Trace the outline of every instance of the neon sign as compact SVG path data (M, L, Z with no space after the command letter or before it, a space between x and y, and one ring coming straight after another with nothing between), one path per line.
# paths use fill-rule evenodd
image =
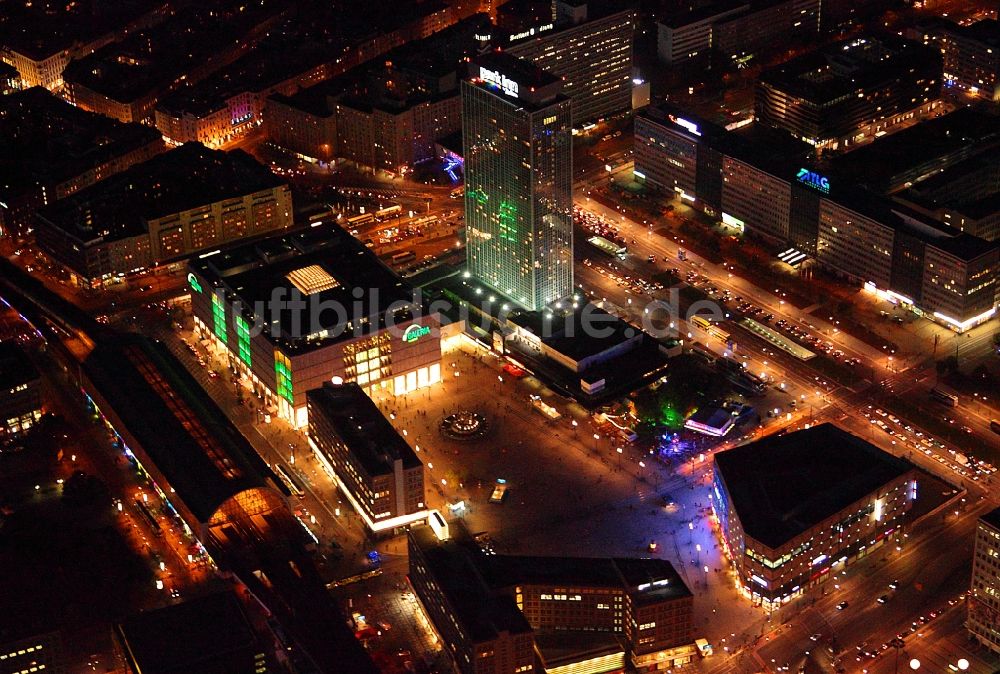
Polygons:
M197 278L193 273L189 273L187 278L188 282L192 289L199 293L203 292L201 285Z
M422 337L431 333L431 328L428 326L422 326L418 324L412 324L404 332L402 338L404 342L411 343L416 341Z
M503 93L513 97L518 97L519 86L517 82L508 78L504 75L500 73L481 66L480 69L480 79L501 89Z
M805 168L800 168L796 177L798 181L803 184L807 185L824 193L829 193L830 189L830 184L827 178Z

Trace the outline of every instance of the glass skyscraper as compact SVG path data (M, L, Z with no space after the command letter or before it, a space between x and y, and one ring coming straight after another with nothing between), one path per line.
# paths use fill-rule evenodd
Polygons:
M473 61L471 77L462 83L463 131L468 269L477 278L522 307L536 311L573 293L572 162L572 121L570 100L561 93L561 80L526 61L498 52L480 56Z

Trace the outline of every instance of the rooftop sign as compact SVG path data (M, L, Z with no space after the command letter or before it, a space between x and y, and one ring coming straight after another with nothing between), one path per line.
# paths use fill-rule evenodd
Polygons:
M501 89L503 93L513 97L518 97L519 86L517 82L496 71L480 66L480 79Z
M807 185L824 193L829 193L830 189L830 184L827 178L805 168L800 168L796 176L798 181L803 184Z

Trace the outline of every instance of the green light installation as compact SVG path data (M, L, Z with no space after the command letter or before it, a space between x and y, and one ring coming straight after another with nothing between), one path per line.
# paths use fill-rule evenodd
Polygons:
M227 341L227 335L225 309L222 301L218 294L212 296L214 324L214 332L217 337L226 344Z
M292 380L292 374L289 359L282 353L275 350L275 362L276 386L278 395L290 404L294 404L294 400Z
M235 326L238 339L238 350L240 359L249 367L251 364L251 358L249 328L248 324L242 316L236 316L235 321Z
M500 231L498 236L502 239L513 242L518 242L517 234L518 230L516 212L517 210L515 205L508 201L501 201L498 218Z

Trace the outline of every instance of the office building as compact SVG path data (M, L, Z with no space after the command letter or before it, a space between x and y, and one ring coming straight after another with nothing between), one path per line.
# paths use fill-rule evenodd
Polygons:
M717 2L698 4L684 11L672 13L657 22L658 57L662 63L676 65L695 60L718 60L725 66L745 64L777 43L786 44L790 41L808 39L817 35L820 27L822 3L818 0L721 0Z
M70 670L69 661L64 648L63 635L61 631L51 631L35 634L4 634L3 640L0 644L0 671L4 674L18 674L36 672L47 674L67 674Z
M767 605L784 602L830 579L847 565L900 538L917 492L917 471L909 462L895 457L827 422L818 426L780 436L771 436L716 454L713 459L714 477L711 499L714 514L725 549L738 574L741 586L747 594Z
M511 55L530 61L543 70L563 80L563 94L572 100L573 124L577 129L586 124L630 111L633 85L633 41L636 18L635 10L620 3L595 0L588 2L567 2L557 0L557 21L548 20L538 26L512 33L499 31L494 43Z
M288 227L293 223L291 196L287 183L240 149L229 153L190 143L158 156L39 210L37 239L41 248L66 267L75 283L93 287L121 281L127 275L157 267L180 263L189 255L234 240Z
M327 223L246 244L239 244L190 260L189 267L193 314L199 334L225 353L247 391L261 400L260 414L279 415L299 429L307 424L307 392L337 378L345 382L356 382L368 391L383 390L398 396L438 383L441 377L439 324L436 315L426 315L413 304L412 288L402 281L367 248L335 224Z
M1000 654L1000 509L996 509L981 517L977 524L974 549L971 588L968 604L968 615L966 626L971 636L992 652Z
M476 542L461 531L456 537L440 541L427 526L409 530L410 578L418 598L462 674L537 672L534 651L545 661L557 638L562 645L564 671L620 671L627 666L638 670L671 668L689 662L693 654L692 594L667 560L649 559L568 558L486 554Z
M661 105L636 115L634 177L654 189L672 193L734 229L785 247L792 246L828 269L878 296L911 309L962 332L993 317L998 273L996 245L989 240L997 222L996 184L988 167L981 177L967 177L990 160L1000 132L989 115L964 109L888 136L835 159L822 173L798 149L733 133L674 107ZM956 207L937 207L932 198L965 196L971 199L967 217ZM878 193L912 184L913 188L892 199ZM920 199L923 184L928 185L927 199ZM870 189L850 188L858 182Z
M309 444L320 465L338 484L341 490L370 530L376 532L395 529L426 518L428 513L425 501L423 464L404 438L398 433L360 386L356 383L338 384L327 382L321 387L307 392Z
M940 17L933 17L906 32L908 36L940 49L943 57L943 82L946 91L951 90L994 102L1000 101L1000 23L995 19L985 19L965 25Z
M882 133L903 122L913 119L917 113L926 113L937 105L941 87L942 60L937 50L917 42L894 37L864 37L834 44L816 52L806 54L764 71L758 80L754 104L757 122L782 129L818 148L848 148L860 139Z
M14 342L0 342L0 442L4 441L28 430L39 420L42 414L42 384L40 374L24 352Z
M465 211L469 270L474 276L523 308L538 310L573 294L572 174L572 117L570 100L561 93L561 80L526 61L501 53L490 53L473 60L471 78L462 82L462 114L465 172Z
M273 650L267 640L258 635L235 594L225 591L134 615L115 625L113 634L116 651L128 674L189 674L196 671L202 674L265 674L273 669L268 652Z
M0 60L0 95L4 95L9 94L21 89L21 80L20 75L14 67Z
M81 110L57 98L44 89L37 87L0 97L0 144L4 149L0 161L0 235L25 236L34 225L35 212L41 206L53 203L101 180L151 158L164 150L163 141L157 131L138 124L126 124Z

